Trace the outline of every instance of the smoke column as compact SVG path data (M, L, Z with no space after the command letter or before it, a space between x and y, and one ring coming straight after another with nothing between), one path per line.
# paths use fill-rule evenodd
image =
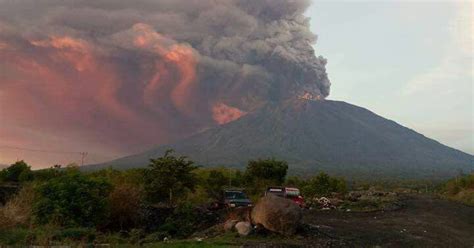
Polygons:
M297 96L312 99L322 99L329 94L330 84L325 69L326 59L315 56L312 46L317 38L309 29L309 19L302 15L310 3L305 0L105 0L98 1L82 0L0 0L0 144L27 146L49 146L74 149L86 146L106 154L116 155L136 152L153 145L170 142L207 128L233 121L267 103Z

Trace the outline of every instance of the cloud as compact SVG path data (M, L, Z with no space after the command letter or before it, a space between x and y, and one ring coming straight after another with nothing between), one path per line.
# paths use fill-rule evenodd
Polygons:
M233 120L266 103L300 95L310 95L320 98L329 96L330 86L325 67L326 59L315 56L312 46L317 38L309 29L309 19L302 15L310 2L306 0L201 0L197 1L181 0L106 0L100 1L78 0L0 0L0 117L11 120L0 125L3 133L20 127L54 136L64 136L59 146L70 147L79 139L83 146L100 143L104 150L122 153L131 153L153 145L170 142L204 129ZM216 108L220 114L216 119ZM45 144L38 141L36 145Z

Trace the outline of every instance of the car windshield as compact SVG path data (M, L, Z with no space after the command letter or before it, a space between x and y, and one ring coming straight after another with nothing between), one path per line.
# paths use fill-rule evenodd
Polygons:
M237 191L228 191L226 192L225 193L225 198L228 199L247 199L247 195L246 197L245 193Z
M285 194L283 189L281 188L268 188L267 190L267 194L272 194L283 197Z
M287 189L286 192L286 196L289 198L294 198L299 196L300 195L300 191L296 189L290 189L292 190Z

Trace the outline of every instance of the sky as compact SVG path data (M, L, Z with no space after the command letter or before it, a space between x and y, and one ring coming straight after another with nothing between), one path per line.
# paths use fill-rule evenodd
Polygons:
M474 155L474 131L473 40L473 16L474 11L472 2L426 1L315 1L306 14L311 17L311 28L318 36L316 54L324 56L328 59L327 68L331 82L331 92L328 99L344 101L364 107L384 117L395 121L442 143Z
M472 2L422 1L315 1L304 14L312 19L310 32L301 16L306 6L304 0L228 2L173 0L142 1L138 4L119 0L110 2L64 1L61 7L48 0L33 9L35 1L0 1L0 57L0 97L0 164L8 164L23 158L37 169L55 164L82 163L97 163L134 153L187 136L200 130L229 122L243 116L269 99L269 95L275 85L287 85L289 95L310 91L318 99L327 95L329 89L325 69L332 84L327 99L345 101L365 108L454 148L474 155L474 116ZM328 61L312 56L310 43L315 38L311 32L319 36L314 47L316 55L324 56ZM294 20L285 20L286 16L293 16ZM295 78L303 81L295 85Z

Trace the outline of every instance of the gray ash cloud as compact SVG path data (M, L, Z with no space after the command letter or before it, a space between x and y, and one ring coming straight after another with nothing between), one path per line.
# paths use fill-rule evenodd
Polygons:
M323 98L329 95L330 83L325 69L326 59L316 56L312 46L318 37L309 30L309 19L303 15L310 3L306 0L102 0L0 0L0 56L5 58L0 64L6 68L17 68L22 57L48 68L55 67L70 92L84 90L82 96L70 95L80 98L95 92L103 92L105 100L88 105L82 101L87 108L78 113L90 116L88 130L99 127L111 136L119 134L120 141L137 139L132 144L156 142L157 137L164 137L163 142L213 124L213 108L219 103L236 109L221 108L222 112L233 111L249 112L270 101L277 101L296 96L308 96L312 98ZM187 69L171 58L169 53L178 46L187 50L179 56L193 56L193 83L182 81ZM90 110L103 105L104 113L109 109L118 112L125 108L127 118L140 120L126 121L116 130L109 130L105 127L117 117ZM8 103L8 87L22 72L5 69L5 79L0 86L5 93L4 101ZM106 89L94 91L93 86L102 87L104 75L97 79L99 72L112 73L119 83L109 83L113 94L106 93ZM32 86L32 97L46 106L53 105L54 101L45 101L50 96ZM156 137L145 132L122 137L123 130L140 129L146 127L157 127ZM76 71L61 67L57 61L58 56L69 60L80 58L79 62L73 61ZM158 76L171 82L161 85L151 83L158 74L154 72L160 65L164 71ZM78 81L82 74L87 72L87 63L92 63L101 70L89 72L86 82ZM56 106L57 119L71 118ZM46 80L35 76L38 80L37 85ZM22 89L10 96L19 96ZM61 87L59 82L53 87ZM74 42L63 38L70 37ZM136 42L142 36L142 42ZM82 82L88 86L79 86Z

